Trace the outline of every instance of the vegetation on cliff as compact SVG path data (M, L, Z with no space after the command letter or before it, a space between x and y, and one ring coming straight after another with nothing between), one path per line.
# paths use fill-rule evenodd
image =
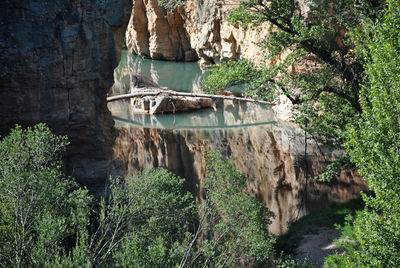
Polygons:
M99 200L94 199L83 189L62 174L61 155L68 143L66 138L53 135L43 123L31 128L23 129L18 126L0 142L0 244L0 262L1 266L22 267L171 267L226 267L252 265L269 263L273 250L273 240L267 229L270 213L263 205L244 190L246 178L216 152L209 154L207 164L207 177L205 181L204 205L195 204L193 196L184 190L184 180L175 176L163 169L155 170L151 169L123 181L113 180L107 189L107 195Z
M344 235L349 237L350 241L344 244L348 250L346 254L329 258L327 264L331 266L346 267L400 267L400 187L399 183L400 173L400 153L399 149L400 123L400 100L400 71L398 66L400 58L400 46L398 40L400 40L400 1L388 1L388 7L381 21L374 26L374 37L369 44L371 54L366 66L366 73L368 77L368 83L363 89L360 96L360 101L362 109L362 118L359 123L350 127L348 131L348 140L346 145L351 159L357 166L360 172L366 180L370 188L374 192L373 196L362 195L366 205L365 209L353 218L349 218L349 223L344 229Z
M398 142L400 133L399 72L400 48L398 42L400 38L400 1L394 0L382 1L378 0L368 1L349 0L335 1L304 1L304 5L297 1L274 0L270 1L246 0L231 12L229 20L234 23L241 22L244 27L258 25L267 21L272 28L271 34L261 45L267 49L269 64L265 67L256 67L248 64L248 68L257 75L261 72L266 83L255 84L252 75L246 74L248 85L251 93L261 96L274 96L263 92L269 91L275 94L284 94L294 103L297 110L295 121L320 141L347 149L349 158L331 166L330 175L335 174L336 169L343 165L355 164L373 192L372 197L364 194L365 208L353 217L349 217L343 233L348 242L343 242L348 252L328 258L326 265L330 267L400 267L400 214L399 161L400 154ZM236 82L229 78L230 70L217 72L235 64L226 63L213 68L211 79L217 80L216 75L228 77L228 79L218 79L229 86Z
M231 10L228 19L233 24L240 23L242 27L252 27L266 23L271 29L268 38L259 43L260 47L264 48L266 52L266 66L258 66L248 63L246 68L242 67L242 79L239 80L232 75L236 69L226 70L227 65L237 66L233 63L224 63L212 69L210 75L203 88L207 90L217 90L238 83L247 83L247 94L253 97L272 100L277 95L284 94L293 102L297 111L296 122L312 134L320 141L334 145L341 146L345 140L344 131L346 125L355 122L361 111L359 100L359 94L366 77L364 70L364 60L367 50L363 41L370 38L369 32L363 29L377 18L377 14L384 6L384 1L360 1L356 0L324 1L311 0L307 1L298 1L274 0L270 1L250 0L240 1L237 7ZM226 71L218 72L219 68ZM213 85L214 80L218 82Z
M159 0L158 3L158 5L162 7L168 11L172 11L176 9L178 7L184 5L184 1L178 0Z

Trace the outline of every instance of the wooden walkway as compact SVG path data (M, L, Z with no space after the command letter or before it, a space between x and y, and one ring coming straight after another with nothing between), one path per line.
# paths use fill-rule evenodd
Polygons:
M155 91L148 91L138 92L107 97L107 102L110 102L119 100L139 97L150 96L164 95L169 96L195 97L218 99L238 101L249 102L264 104L271 105L271 103L266 101L260 101L248 98L238 97L233 96L217 95L205 94L195 93L179 92L168 90L159 90Z

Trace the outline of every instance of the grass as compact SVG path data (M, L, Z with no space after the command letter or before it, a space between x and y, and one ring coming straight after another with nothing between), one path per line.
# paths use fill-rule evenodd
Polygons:
M323 227L327 227L332 228L336 224L343 225L345 221L345 217L349 214L354 215L356 211L363 209L364 205L363 199L359 198L344 204L331 204L328 208L318 212L314 212L304 217L297 221L290 224L289 229L287 233L278 237L276 246L277 252L283 251L288 254L294 254L294 249L298 246L304 235L316 233L319 228Z

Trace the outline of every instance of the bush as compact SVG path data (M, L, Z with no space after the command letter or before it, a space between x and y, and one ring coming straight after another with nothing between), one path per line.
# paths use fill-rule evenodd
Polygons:
M75 189L76 185L73 181L66 179L61 170L61 154L67 144L67 138L54 135L43 123L34 127L23 130L20 126L16 126L9 135L0 142L0 193L1 215L0 226L1 234L0 263L5 266L27 267L32 266L43 266L61 252L72 248L76 232L88 224L88 216L89 209L87 205L90 200L85 189Z
M349 128L347 148L352 161L356 164L369 186L374 192L373 196L362 196L366 203L366 208L353 219L351 219L346 227L348 236L355 242L346 244L349 253L342 256L333 256L326 261L330 266L345 267L400 267L400 261L400 163L399 139L400 135L400 70L398 66L400 59L400 27L400 0L388 1L388 8L381 21L375 25L375 39L370 43L371 55L367 65L367 72L369 79L369 85L364 87L361 95L362 115L362 120L357 126Z
M217 152L211 152L208 157L205 185L206 203L196 207L193 196L184 190L184 180L163 169L150 169L123 181L112 179L108 191L108 196L94 202L85 189L80 189L71 179L67 179L61 171L61 154L68 143L66 137L56 136L42 123L32 128L22 129L19 125L0 142L0 244L0 265L9 267L133 267L184 267L225 267L268 264L273 250L273 239L270 235L267 228L271 214L263 205L245 191L247 179L233 167L230 161L225 161Z

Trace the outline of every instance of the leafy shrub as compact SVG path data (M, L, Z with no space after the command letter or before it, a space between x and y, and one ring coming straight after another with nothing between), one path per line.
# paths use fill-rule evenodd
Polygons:
M272 256L274 240L268 231L267 227L270 222L270 218L272 214L264 205L246 192L246 177L242 174L232 165L231 161L223 158L218 152L213 151L208 153L207 158L207 175L204 180L204 184L206 199L206 206L209 211L207 231L210 238L210 242L213 247L213 254L219 256L211 260L214 266L223 266L225 267L240 266L252 264L267 264Z
M388 1L388 8L381 21L375 25L375 38L370 44L371 56L367 65L367 72L369 80L369 85L364 87L360 99L362 107L362 121L357 125L349 128L347 147L351 159L357 166L370 187L375 192L373 196L362 195L367 207L346 225L347 234L353 242L345 244L348 251L346 255L329 257L326 264L337 267L400 267L400 261L400 163L399 139L400 135L400 70L398 66L400 58L400 46L398 41L400 37L400 0Z
M1 216L0 225L1 234L0 263L5 266L27 267L32 266L44 266L53 259L54 255L72 248L77 231L88 226L89 203L91 199L85 189L76 189L77 185L73 181L66 179L61 170L61 154L68 143L66 137L55 136L43 123L23 130L20 126L16 126L9 135L0 142L0 192Z
M179 6L184 5L185 2L181 0L158 0L158 5L162 7L168 11L172 11L176 9Z

